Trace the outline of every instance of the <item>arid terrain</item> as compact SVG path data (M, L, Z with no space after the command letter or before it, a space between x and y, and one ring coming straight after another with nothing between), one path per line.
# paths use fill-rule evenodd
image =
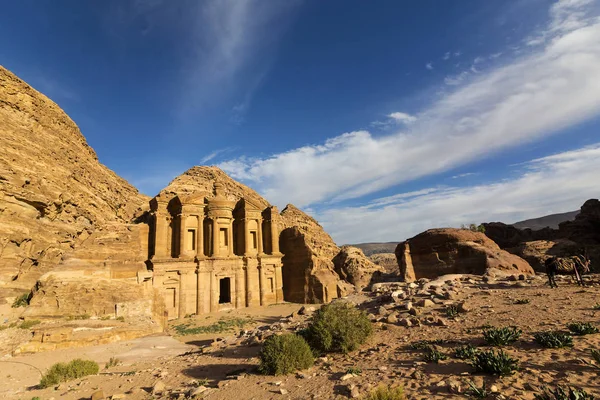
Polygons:
M543 385L573 385L600 396L598 369L581 360L590 360L590 349L600 347L600 334L575 336L573 348L546 349L534 342L533 333L551 330L567 331L566 324L574 322L590 322L600 326L600 311L592 308L600 301L600 276L588 277L591 286L584 288L573 285L570 278L559 279L559 289L549 289L543 276L523 279L454 275L423 285L423 281L414 289L406 289L407 299L393 301L388 294L366 292L347 298L370 313L376 327L374 334L360 350L345 355L333 354L319 359L313 368L286 376L266 376L257 374L259 343L263 332L299 329L309 317L297 313L301 305L287 304L173 321L168 329L176 340L168 336L157 336L95 347L2 358L1 394L5 398L77 399L87 398L100 389L107 397L139 399L152 398L184 398L197 391L201 399L277 399L344 398L363 395L379 384L402 385L409 399L465 398L469 387L468 381L479 387L485 383L489 390L494 390L494 398L533 399ZM524 331L517 343L502 348L519 362L519 369L514 375L500 378L474 373L468 362L452 358L454 348L467 343L485 349L481 328L487 325L498 327L515 325ZM39 379L39 371L54 362L68 360L76 356L92 359L104 364L113 356L120 360L119 365L101 370L100 374L76 380L43 390L32 389ZM211 326L220 319L247 324L243 327L213 334L179 335L175 326ZM436 364L423 361L423 352L412 348L417 343L425 340L434 342L448 358ZM465 312L461 312L453 319L448 318L445 309L450 304L464 304ZM411 299L416 311L412 316L405 308ZM153 389L164 384L164 391L152 394ZM356 376L347 374L348 369L361 370ZM433 301L420 307L425 298Z

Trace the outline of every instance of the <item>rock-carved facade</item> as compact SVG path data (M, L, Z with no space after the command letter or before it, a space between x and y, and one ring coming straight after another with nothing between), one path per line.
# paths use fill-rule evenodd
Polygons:
M278 213L276 207L261 208L245 198L230 200L223 195L222 183L214 184L214 193L201 192L185 197L161 194L150 201L151 214L148 269L147 280L164 295L168 319L181 318L189 314L201 314L231 309L265 305L283 302L282 277L282 255L279 250Z

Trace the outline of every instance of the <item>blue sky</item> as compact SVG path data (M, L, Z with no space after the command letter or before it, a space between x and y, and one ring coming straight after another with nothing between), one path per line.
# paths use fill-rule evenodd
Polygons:
M218 165L280 207L292 202L316 217L339 243L402 240L427 228L499 220L506 222L576 209L588 198L600 196L600 0L416 1L276 1L254 0L208 1L68 1L46 2L26 0L7 3L0 18L0 63L57 102L77 123L102 162L150 196L193 165Z

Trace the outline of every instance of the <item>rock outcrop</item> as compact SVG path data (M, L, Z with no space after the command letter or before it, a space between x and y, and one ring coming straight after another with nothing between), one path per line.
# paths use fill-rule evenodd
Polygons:
M399 272L399 269L395 253L378 253L376 254L369 255L369 259L378 265L384 268L386 275L393 276L398 276Z
M7 70L0 66L0 178L0 288L9 289L30 290L40 276L54 268L59 264L63 256L84 241L102 224L117 222L130 222L147 201L136 189L99 162L97 157L74 122L53 102Z
M344 296L354 289L350 284L340 279L339 275L335 272L333 260L340 250L331 238L316 220L289 203L281 213L280 250L284 254L283 261L284 296L287 301L306 303L321 303L328 302L338 297Z
M396 254L401 274L406 281L410 281L421 278L435 278L442 275L451 274L482 274L491 269L500 270L507 273L516 274L534 275L534 271L526 261L519 257L503 250L483 233L460 229L444 228L429 230L399 244L396 249Z
M341 278L354 285L359 290L370 286L371 283L381 280L382 275L385 271L384 268L376 264L366 257L360 248L349 246L343 246L333 260L335 270Z

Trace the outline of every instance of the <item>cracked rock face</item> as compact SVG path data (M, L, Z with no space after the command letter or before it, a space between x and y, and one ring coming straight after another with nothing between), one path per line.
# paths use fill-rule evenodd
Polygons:
M29 290L40 276L57 265L65 254L89 237L97 227L107 223L130 222L147 202L146 197L100 162L75 123L55 103L4 68L0 68L0 288L8 289Z

